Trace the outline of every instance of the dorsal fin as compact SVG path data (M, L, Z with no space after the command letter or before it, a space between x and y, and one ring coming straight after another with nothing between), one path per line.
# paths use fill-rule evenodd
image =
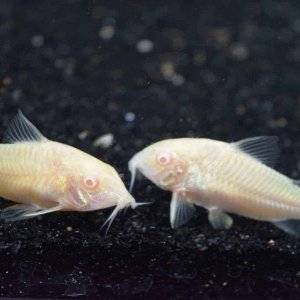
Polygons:
M276 164L279 158L280 153L280 149L278 143L278 137L274 136L262 136L260 137L255 137L249 138L233 143L236 147L244 152L249 155L257 159L263 163L272 167Z
M26 118L21 111L20 109L17 114L11 121L9 124L7 129L4 135L3 141L7 143L12 143L29 142L27 141L34 142L42 142L47 140L33 124L28 120Z

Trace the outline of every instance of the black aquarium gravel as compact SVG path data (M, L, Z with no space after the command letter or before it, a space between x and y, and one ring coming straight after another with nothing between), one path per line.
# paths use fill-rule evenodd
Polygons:
M1 133L19 108L48 138L75 146L115 166L128 186L129 180L127 162L133 154L152 142L171 137L193 136L233 141L252 136L275 135L280 137L282 153L277 169L290 177L299 178L300 142L300 1L233 1L227 0L193 1L82 1L33 1L1 0L0 5L0 91ZM164 299L300 299L300 243L269 224L234 216L234 226L228 231L216 231L208 224L206 211L199 208L195 217L186 226L174 231L169 227L169 213L170 193L160 190L144 178L135 185L134 195L137 200L154 202L134 211L130 209L118 215L106 239L100 227L109 215L110 210L86 213L53 213L42 217L16 223L0 223L0 294L3 299L14 298ZM7 207L11 203L3 200L0 207Z

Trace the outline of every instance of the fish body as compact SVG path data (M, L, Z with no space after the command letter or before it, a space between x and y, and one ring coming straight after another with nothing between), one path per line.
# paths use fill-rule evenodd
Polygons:
M113 167L80 150L68 145L48 140L25 118L21 111L11 122L5 134L4 140L9 144L0 144L0 196L21 204L4 209L1 214L2 218L8 221L13 221L25 219L57 210L76 211L89 211L103 209L108 207L117 206L108 221L111 222L119 210L129 205L135 208L136 202L127 190L119 176Z
M234 143L229 143L207 139L185 138L164 140L151 145L135 155L129 162L129 168L134 178L137 170L143 174L161 188L173 192L170 210L170 219L172 227L177 227L188 221L192 217L194 204L206 208L209 213L209 220L214 228L230 228L233 222L228 213L236 214L258 220L271 222L282 229L291 233L295 232L295 225L291 225L287 220L300 220L300 189L296 182L272 168L279 156L278 138L274 137L254 137Z

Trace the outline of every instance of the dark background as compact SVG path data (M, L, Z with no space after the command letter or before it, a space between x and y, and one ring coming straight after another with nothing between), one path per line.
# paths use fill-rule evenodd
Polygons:
M2 131L19 108L48 138L73 145L113 165L129 184L127 162L133 154L152 142L169 137L195 136L231 141L257 135L279 135L283 150L278 170L292 177L299 178L300 142L300 73L300 1L232 1L226 0L194 1L76 1L0 1L0 119ZM106 239L99 229L109 214L109 210L89 213L55 213L13 224L0 223L0 296L7 297L137 299L298 299L300 295L300 244L270 224L236 217L233 228L226 232L213 230L208 223L206 213L200 207L195 217L188 225L175 231L170 229L168 218L170 194L160 190L144 179L135 186L134 195L138 201L152 201L153 205L118 215ZM108 149L92 146L96 138L108 132L114 135L114 144ZM11 204L3 200L1 207Z

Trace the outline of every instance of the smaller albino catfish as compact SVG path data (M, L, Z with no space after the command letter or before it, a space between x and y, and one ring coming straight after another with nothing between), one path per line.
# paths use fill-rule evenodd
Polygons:
M116 207L106 222L109 228L119 210L130 205L133 209L138 205L125 187L119 176L113 167L88 154L81 151L71 146L49 140L43 136L33 124L25 118L20 110L10 124L4 136L5 144L0 144L0 196L18 203L1 211L1 218L7 221L15 221L29 218L56 211L89 211L98 210L114 206Z
M291 179L271 168L275 163L279 156L278 137L263 136L250 138L234 143L228 143L209 139L185 138L163 140L147 147L135 155L129 162L129 169L132 174L130 192L134 183L137 171L139 171L159 187L172 192L172 198L170 208L170 222L173 229L185 224L192 216L194 211L194 205L202 206L208 210L208 218L212 226L217 229L229 229L232 225L233 221L228 212L257 220L272 222L277 227L293 235L300 236L300 191L299 182Z

